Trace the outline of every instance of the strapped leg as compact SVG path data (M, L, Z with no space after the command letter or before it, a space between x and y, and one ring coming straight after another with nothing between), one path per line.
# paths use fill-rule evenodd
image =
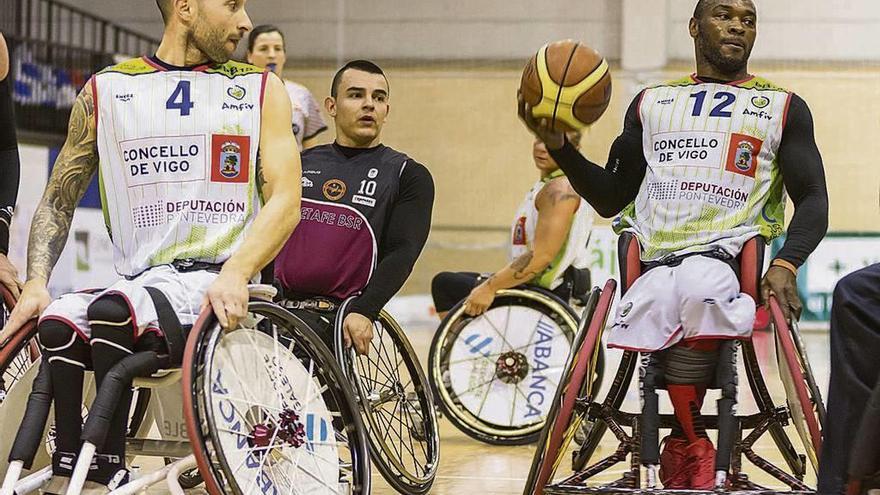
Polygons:
M45 318L38 325L39 340L48 366L55 408L56 451L53 455L53 471L56 475L70 476L75 462L76 453L80 450L81 441L82 419L80 412L82 408L84 371L91 365L89 345L82 340L68 323L54 318Z
M124 298L119 295L109 294L96 299L89 307L87 313L92 334L91 343L91 350L97 390L100 392L111 369L120 361L134 352L134 331L130 309ZM97 446L99 464L105 464L104 469L96 470L101 472L90 472L89 479L104 484L120 469L125 468L125 443L128 418L133 392L129 382L121 392L103 444Z
M640 417L641 440L640 444L642 464L647 466L659 464L660 460L659 443L659 413L658 396L656 390L659 382L665 374L664 361L661 353L651 353L642 355L642 364L640 368L640 388L642 403L642 413Z
M738 341L727 341L721 344L716 373L716 382L721 390L721 395L717 402L718 414L718 440L715 471L729 472L730 464L738 421L735 415L738 381L736 364Z

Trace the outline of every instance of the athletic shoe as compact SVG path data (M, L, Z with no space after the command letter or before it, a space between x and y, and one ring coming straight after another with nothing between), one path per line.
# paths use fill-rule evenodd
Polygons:
M715 487L715 461L716 451L710 440L706 438L699 438L697 441L687 446L687 460L686 464L690 475L690 488L702 490L713 490Z
M660 457L660 468L659 473L660 481L665 489L685 489L690 488L690 479L689 466L687 460L687 450L688 444L685 438L676 437L669 435L662 440L663 448Z

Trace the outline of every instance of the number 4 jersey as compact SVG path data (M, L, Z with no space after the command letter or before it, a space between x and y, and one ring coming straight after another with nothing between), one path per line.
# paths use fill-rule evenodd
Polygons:
M221 264L238 248L259 207L255 168L260 137L261 107L267 74L262 69L234 62L188 68L170 67L154 58L145 57L126 61L101 71L90 80L95 99L99 158L99 180L104 217L114 245L116 270L122 275L135 275L151 267L181 258Z
M647 164L646 174L635 201L625 209L615 223L616 231L633 231L641 241L643 260L656 260L668 255L704 251L720 248L732 255L738 254L745 241L758 234L771 239L781 235L784 216L785 195L777 157L791 94L760 77L727 84L703 82L689 76L684 79L644 90L639 105L639 115L643 128L643 151Z

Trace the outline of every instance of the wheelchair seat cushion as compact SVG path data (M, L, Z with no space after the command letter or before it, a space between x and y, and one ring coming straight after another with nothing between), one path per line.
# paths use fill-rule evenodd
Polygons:
M713 338L730 339L744 339L750 337L754 321L756 305L751 297L740 292L740 285L735 273L725 261L701 256L687 257L677 267L659 266L640 276L621 299L608 338L608 346L642 352L652 352L668 348L682 340Z

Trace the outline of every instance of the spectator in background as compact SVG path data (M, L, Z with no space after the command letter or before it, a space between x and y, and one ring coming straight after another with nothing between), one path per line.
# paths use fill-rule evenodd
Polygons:
M300 150L309 148L317 144L314 137L328 129L320 111L320 106L308 89L297 83L283 78L283 71L286 60L284 36L280 29L272 25L261 25L256 27L250 32L248 40L247 60L250 64L269 69L282 78L292 103L293 116L292 121L293 131L297 140Z
M0 282L10 290L17 299L20 292L20 286L17 269L8 261L9 236L14 206L16 202L20 175L20 164L17 145L16 131L11 90L12 86L10 71L9 56L5 40L0 33Z

